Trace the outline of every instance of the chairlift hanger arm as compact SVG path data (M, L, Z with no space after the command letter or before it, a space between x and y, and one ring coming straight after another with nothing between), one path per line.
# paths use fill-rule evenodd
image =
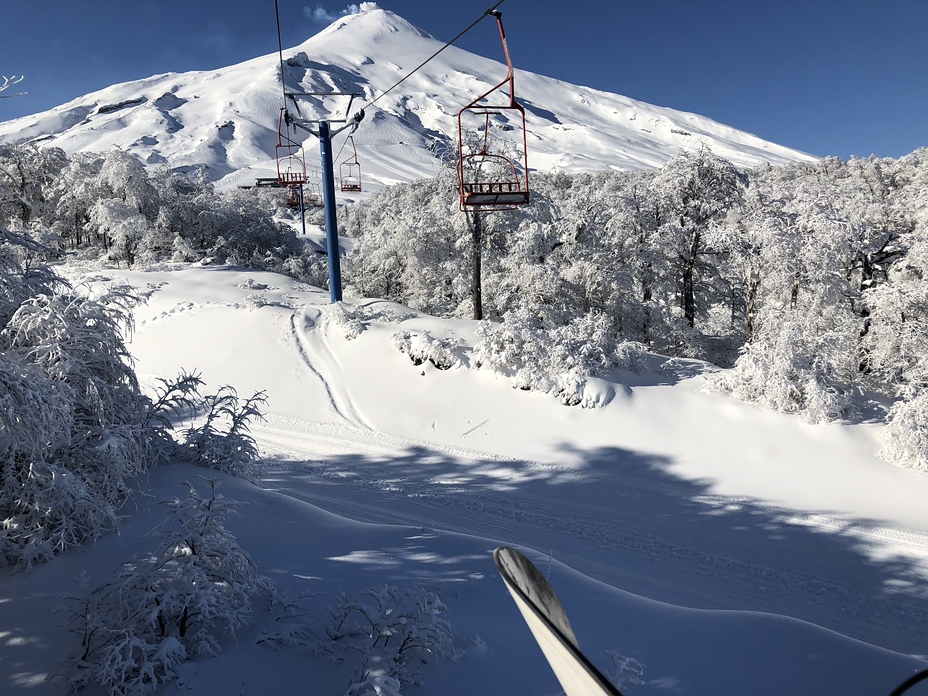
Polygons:
M299 113L298 97L328 97L337 96L349 98L345 112L350 113L353 100L362 96L358 93L333 92L307 92L303 93L289 92L285 93L288 98L292 100L297 111ZM334 136L348 128L356 129L365 115L363 107L350 118L338 119L325 119L329 124L336 123L345 123L342 127L330 131L330 136ZM300 117L295 117L286 111L287 123L298 127L312 135L318 137L318 129L313 125L319 122Z
M458 173L460 197L460 210L465 211L484 211L511 210L530 202L524 108L516 102L514 84L513 69L501 13L492 8L487 14L496 18L506 62L507 72L503 80L475 98L458 113ZM508 124L507 114L518 114L515 120L521 124L521 155L517 160L490 146L490 125L491 117L503 118ZM478 145L469 152L464 148L464 114L482 117L482 146ZM508 84L508 103L499 103ZM485 168L492 170L488 175Z
M508 82L509 88L509 105L489 105L485 108L508 108L522 110L522 108L515 100L514 77L514 72L511 60L502 19L502 12L493 10L486 13L497 18L500 35L507 66L507 75L500 83L492 87L469 103L466 108L471 108L475 106L490 95L504 87Z
M330 138L349 128L356 129L365 116L365 111L362 109L356 113L340 127L329 131ZM316 137L320 137L317 125L319 123L306 119L298 119L291 116L289 122ZM327 122L332 123L332 121Z

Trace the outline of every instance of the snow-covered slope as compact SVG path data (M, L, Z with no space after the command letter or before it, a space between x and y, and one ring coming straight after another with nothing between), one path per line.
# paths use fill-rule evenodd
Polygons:
M126 148L150 164L175 166L208 165L214 177L228 184L246 184L273 173L279 109L283 100L279 76L279 56L276 52L215 71L162 74L109 87L39 114L0 123L0 141L37 141L61 147L68 152ZM516 93L527 112L529 167L542 171L652 168L681 151L706 147L739 165L813 158L694 114L677 111L518 70L516 54ZM506 77L504 64L451 47L369 109L355 139L367 189L431 175L440 165L435 153L446 151L455 137L456 114L465 103ZM390 11L375 9L342 18L297 47L285 51L287 90L308 92L338 90L364 95L355 107L375 99L443 45ZM304 116L313 119L335 116L312 112L312 103L301 99ZM310 138L308 161L316 162L316 139ZM343 147L344 137L335 139L336 153Z
M181 464L156 468L144 482L145 491L124 508L121 530L21 575L0 572L0 695L65 696L61 660L79 653L79 635L66 629L67 613L53 611L113 576L121 564L154 551L158 541L144 536L170 511L158 502L186 495L185 480L207 493L206 479L219 479L221 494L242 504L228 528L290 602L288 619L316 627L339 598L380 584L440 592L462 659L424 667L421 686L401 693L445 696L555 694L560 689L493 566L491 550L504 543L529 552L560 596L582 649L630 696L816 696L858 694L880 696L925 664L928 623L928 476L877 459L879 423L811 424L704 390L708 364L651 356L647 373L617 372L593 386L605 396L599 409L562 406L553 396L513 389L509 380L470 364L476 321L435 319L374 298L343 304L359 324L344 323L325 292L278 275L214 266L169 271L108 271L90 276L67 267L71 280L101 289L128 282L149 300L135 309L135 331L129 346L145 385L196 367L208 384L207 394L228 383L243 397L266 389L267 415L251 429L267 462L261 487ZM278 609L260 608L253 626L225 639L219 658L199 657L182 666L180 680L156 694L210 696L319 693L343 694L356 664L261 646L260 633L283 631ZM446 370L414 362L394 347L392 336L400 331L462 340L462 365Z

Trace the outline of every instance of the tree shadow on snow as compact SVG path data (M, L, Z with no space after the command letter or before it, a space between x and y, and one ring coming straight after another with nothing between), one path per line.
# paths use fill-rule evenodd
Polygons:
M879 532L872 521L838 519L824 511L806 513L772 507L757 500L724 498L712 494L709 482L686 480L669 473L668 459L612 447L581 451L565 445L564 461L580 462L569 468L490 458L474 459L424 447L412 447L391 458L349 454L314 462L270 462L265 487L355 521L409 526L418 532L386 549L340 549L331 563L383 569L391 582L460 579L473 570L473 557L442 557L442 547L423 550L423 541L437 531L465 533L503 544L530 548L602 582L650 599L693 608L770 612L809 621L847 636L906 653L922 653L928 628L928 594L923 573L912 559L901 556L878 557Z

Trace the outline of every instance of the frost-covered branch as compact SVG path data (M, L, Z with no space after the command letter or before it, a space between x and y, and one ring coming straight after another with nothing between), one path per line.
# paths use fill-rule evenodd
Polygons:
M250 424L256 419L262 419L267 400L265 392L259 391L242 401L233 387L226 385L221 388L217 394L204 397L202 407L205 411L203 422L187 429L185 433L185 446L188 458L198 465L227 472L252 482L260 481L260 473L257 466L259 451L255 440L249 432Z
M8 98L25 94L25 92L19 92L11 94L1 94L9 88L23 81L24 76L20 76L14 76L10 77L4 76L0 76L2 80L2 84L0 84L0 98Z
M443 618L446 608L437 594L420 588L402 589L382 585L375 588L369 588L354 596L341 595L338 607L329 609L325 621L315 628L302 623L285 622L281 630L264 634L259 642L275 649L287 647L299 649L314 655L325 655L335 662L346 662L355 666L345 696L375 695L399 696L402 684L416 684L420 670L427 664L444 658L454 661L462 654L455 646L450 624Z

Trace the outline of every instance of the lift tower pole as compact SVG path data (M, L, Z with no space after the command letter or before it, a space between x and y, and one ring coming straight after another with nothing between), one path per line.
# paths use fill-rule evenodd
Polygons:
M322 173L323 199L324 203L327 253L328 259L330 290L330 299L332 303L340 302L342 298L342 289L338 238L332 145L330 125L327 121L319 121L318 126L317 137L319 137Z
M321 120L314 124L308 120L294 117L287 112L287 121L318 138L320 145L324 212L325 210L326 243L329 271L331 303L342 301L342 287L338 238L333 156L332 149L332 137L350 128L352 134L365 115L362 108L350 118L334 121L343 125L333 130L331 126L332 120ZM349 109L354 98L361 95L337 93L312 93L293 95L288 93L287 97L302 96L349 96Z

